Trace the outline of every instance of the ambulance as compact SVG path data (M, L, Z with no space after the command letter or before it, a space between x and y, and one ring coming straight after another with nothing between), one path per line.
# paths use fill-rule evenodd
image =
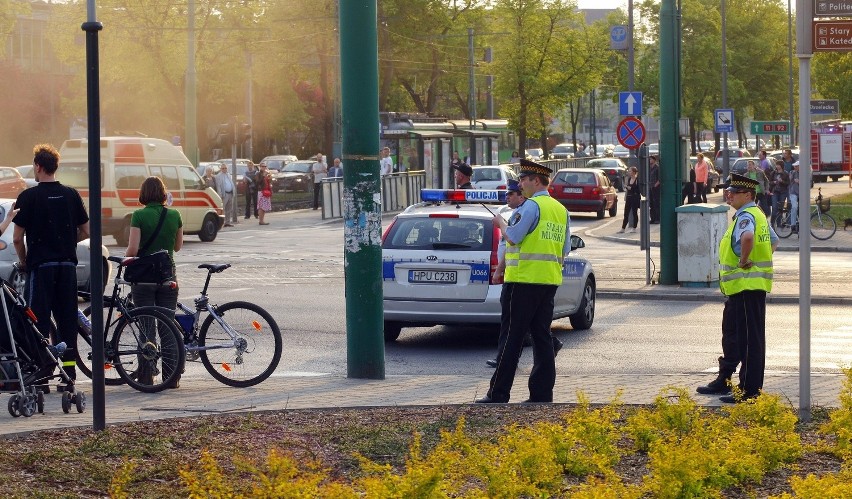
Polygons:
M197 235L202 242L213 242L224 223L223 202L214 189L208 187L183 152L166 140L140 137L104 137L100 139L101 169L101 207L102 235L113 235L120 247L128 244L131 214L142 206L138 200L140 187L147 177L156 176L162 178L170 195L170 208L179 210L185 235ZM66 140L60 149L60 162L56 177L62 184L77 188L88 208L89 194L88 161L88 141L84 139Z

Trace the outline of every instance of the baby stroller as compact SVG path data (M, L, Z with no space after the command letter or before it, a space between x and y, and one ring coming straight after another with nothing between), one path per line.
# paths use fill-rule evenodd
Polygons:
M23 299L10 284L0 279L0 309L2 313L0 317L0 392L12 393L8 403L9 413L14 417L24 416L30 418L35 412L44 413L44 391L41 387L46 385L49 380L59 377L69 388L62 394L62 408L64 413L69 413L72 405L76 407L78 413L84 412L86 405L85 393L74 391L74 385L61 367L55 374L59 365L58 359L65 349L64 343L54 346L40 332L35 325L36 317Z

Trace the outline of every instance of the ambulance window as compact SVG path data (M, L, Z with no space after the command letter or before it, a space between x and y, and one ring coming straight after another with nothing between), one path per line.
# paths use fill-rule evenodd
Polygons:
M173 166L152 165L150 167L151 175L160 177L163 181L167 189L171 191L180 191L180 184L177 171L177 167Z
M144 181L148 175L147 168L143 165L124 165L124 166L115 166L115 181L117 189L140 189Z
M206 188L206 184L202 180L193 168L189 166L180 166L179 170L185 189L201 189Z
M79 189L89 189L88 167L88 163L78 162L61 162L56 172L56 179L65 185ZM100 179L101 187L103 187L103 165L102 163Z

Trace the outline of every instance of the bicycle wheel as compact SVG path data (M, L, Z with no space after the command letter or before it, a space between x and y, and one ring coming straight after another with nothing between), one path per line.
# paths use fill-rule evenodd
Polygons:
M139 307L131 310L119 320L112 341L116 359L115 368L124 381L136 390L148 393L158 392L170 386L183 371L185 358L185 352L181 334L178 330L175 321L154 307Z
M282 349L282 339L280 331L272 316L262 308L251 303L236 301L216 307L215 310L227 327L227 331L211 314L207 316L202 325L199 336L200 356L205 367L214 378L227 385L237 387L247 387L256 385L269 377L276 368L280 360Z
M92 378L92 334L85 330L78 322L77 333L78 331L77 348L75 354L77 369L90 379ZM117 322L115 315L119 312L113 311L113 324L106 328L107 336L104 347L104 378L105 384L111 386L125 384L115 367L113 345L108 336L114 331L113 327ZM87 317L91 317L91 308L90 306L83 309L83 314ZM107 306L104 307L103 320L105 323L108 310Z
M827 213L814 213L811 217L811 233L814 238L821 240L826 240L832 237L836 231L836 221Z
M790 223L790 212L784 209L774 221L773 227L777 235L781 238L786 238L790 236L793 232L793 228Z

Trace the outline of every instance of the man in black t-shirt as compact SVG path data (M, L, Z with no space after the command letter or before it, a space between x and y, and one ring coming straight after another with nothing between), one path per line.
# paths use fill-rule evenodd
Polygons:
M14 206L20 210L15 219L14 244L19 260L18 264L21 270L27 272L26 300L36 316L38 328L47 337L49 333L51 313L56 321L58 341L65 341L67 348L62 356L61 365L72 380L76 378L75 363L77 312L76 243L89 235L89 219L79 193L74 189L61 184L54 178L58 166L59 154L54 147L48 144L35 145L33 164L38 185L21 192Z

